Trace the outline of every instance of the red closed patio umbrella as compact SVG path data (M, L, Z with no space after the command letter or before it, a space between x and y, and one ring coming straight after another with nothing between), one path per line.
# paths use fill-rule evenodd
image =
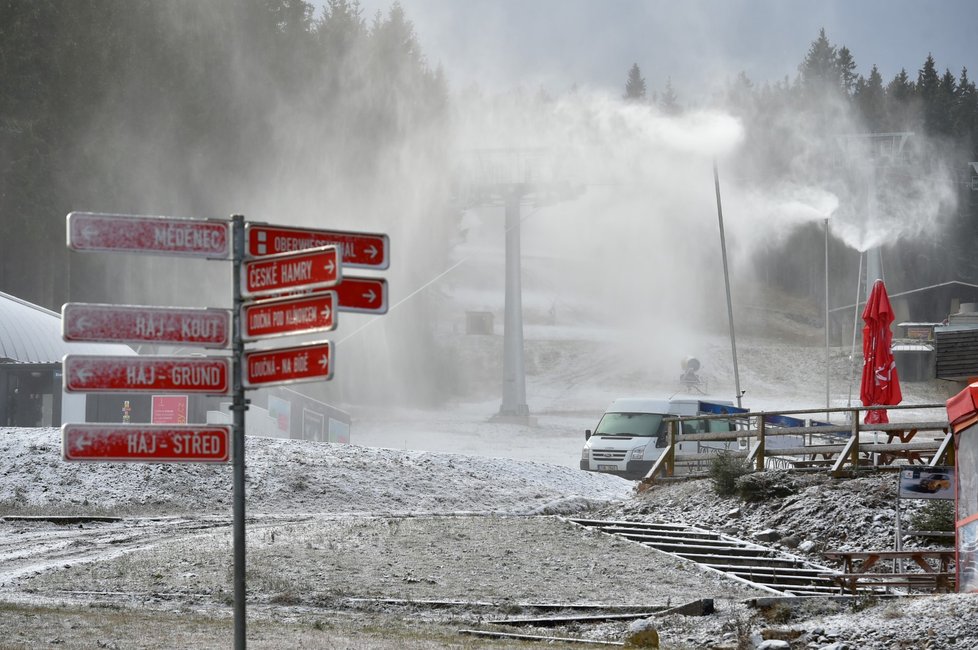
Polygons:
M865 324L863 330L863 353L864 359L860 395L863 406L897 405L902 401L902 397L896 365L891 349L892 336L891 325L894 319L893 311L883 281L876 279L862 315ZM886 410L867 411L864 423L885 423L889 422Z

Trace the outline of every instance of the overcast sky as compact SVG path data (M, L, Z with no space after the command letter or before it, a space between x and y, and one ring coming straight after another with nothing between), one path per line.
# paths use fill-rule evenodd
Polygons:
M957 77L965 65L973 81L978 75L978 0L400 0L415 29L430 64L443 66L455 90L474 82L492 90L519 85L561 92L575 84L621 91L632 62L640 66L650 92L662 90L669 76L682 104L690 101L710 79L729 79L744 70L756 85L795 77L798 65L823 26L834 46L848 46L863 76L876 64L887 83L904 67L914 79L928 53L932 53L941 73L948 67ZM394 0L360 0L366 17L371 20L378 9L386 12Z

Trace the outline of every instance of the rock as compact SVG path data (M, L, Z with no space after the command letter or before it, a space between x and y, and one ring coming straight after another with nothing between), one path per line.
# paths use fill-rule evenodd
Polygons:
M646 648L659 649L659 636L657 631L653 626L653 621L650 619L642 619L632 622L629 626L624 638L624 647L629 648Z
M741 514L741 509L738 507L728 511L726 515L728 519L735 519L740 518Z
M811 552L815 547L816 543L810 540L805 541L800 543L797 548L801 551L807 553Z
M754 534L753 537L759 541L772 542L778 541L781 537L780 533L773 529L765 529Z
M757 646L757 650L790 650L790 645L787 641L771 639L764 641Z
M794 549L798 547L802 539L796 535L788 535L781 540L781 542L785 547Z

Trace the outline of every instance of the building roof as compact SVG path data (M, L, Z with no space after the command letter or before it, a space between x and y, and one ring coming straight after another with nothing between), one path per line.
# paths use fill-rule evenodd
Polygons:
M132 355L136 353L127 345L114 344L65 342L62 337L61 316L57 313L2 292L0 292L0 361L10 361L26 363L60 363L64 355L69 353L80 354Z

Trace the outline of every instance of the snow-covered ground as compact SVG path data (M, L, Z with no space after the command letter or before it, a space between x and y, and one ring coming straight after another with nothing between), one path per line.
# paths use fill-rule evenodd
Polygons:
M742 603L765 592L647 548L582 529L565 516L633 517L698 524L749 539L760 529L775 527L798 544L813 540L813 558L828 542L876 547L892 543L892 475L839 485L799 485L790 515L778 511L779 502L739 506L714 496L705 482L659 487L637 496L632 482L579 470L584 435L614 398L625 396L670 396L679 390L680 359L696 355L709 394L733 400L735 380L729 342L718 324L711 333L680 332L663 320L650 329L628 332L593 317L577 292L557 291L567 282L563 269L549 261L525 266L526 399L532 418L522 422L501 420L501 294L475 282L486 273L477 268L443 288L457 316L472 308L496 312L494 335L467 335L448 322L439 341L457 362L455 392L438 406L340 404L352 413L351 445L253 438L246 444L249 610L258 647L424 648L461 646L455 631L535 603L660 607L711 597L718 613L700 618L674 615L655 619L665 648L752 647L765 629L796 630L795 648L978 647L978 598L954 595L851 605L824 601L793 609L790 617L774 622ZM227 647L229 639L231 466L66 463L61 460L59 431L52 429L0 429L0 636L0 647L31 647L51 643L69 647ZM738 340L739 378L745 405L757 410L816 408L825 405L826 355L811 327L778 312L743 307L739 312L749 334ZM854 403L848 348L832 347L829 355L830 405ZM561 635L620 641L628 623L560 627ZM905 402L942 403L950 389L939 384L904 385ZM64 524L44 519L54 515L101 515L120 519ZM513 647L505 641L470 641L464 647ZM392 628L411 630L386 641ZM422 604L454 602L453 608Z
M794 648L978 647L978 633L967 621L978 620L978 597L956 594L853 604L822 601L795 608L775 619L742 603L768 594L640 546L581 529L563 519L564 515L692 522L750 540L759 530L773 528L790 540L778 544L795 552L804 541L814 560L827 547L889 547L893 541L892 474L839 482L798 484L791 506L779 511L779 502L746 505L714 496L706 481L656 488L638 496L630 482L577 469L584 428L592 428L607 402L618 394L647 394L668 389L641 372L618 373L621 357L612 349L578 347L528 376L527 394L534 422L516 423L493 420L499 402L490 397L456 401L438 410L355 408L351 445L251 438L246 449L250 615L255 626L286 625L272 636L316 646L290 625L307 628L326 616L342 621L328 639L362 639L342 647L386 647L365 629L376 619L400 626L409 612L437 629L472 627L499 610L537 603L662 607L712 597L718 613L700 619L676 615L653 619L666 648L747 647L761 643L760 635L799 635ZM230 609L230 466L66 463L60 459L60 433L53 429L3 429L0 440L0 544L0 633L28 648L55 639L67 647L89 647L98 642L122 647L130 624L93 622L84 608L113 607L130 613L156 611L164 618L188 608L200 616L226 620ZM779 391L779 378L765 369L775 358L805 369L814 384L825 369L820 352L757 341L744 344L746 377L762 406L819 407L794 390ZM559 628L560 635L620 641L628 624ZM70 525L11 518L10 515L117 515L121 520ZM190 621L137 647L186 646ZM907 399L927 404L942 398L940 385L905 385ZM228 629L193 638L193 646L226 646ZM53 633L50 620L77 619L75 633ZM417 647L456 647L450 642L429 637ZM417 605L425 601L467 603L446 609ZM722 367L723 346L718 341L715 356L708 367ZM23 622L26 615L36 616L38 633ZM389 599L416 603L406 610ZM727 379L715 370L718 386Z

